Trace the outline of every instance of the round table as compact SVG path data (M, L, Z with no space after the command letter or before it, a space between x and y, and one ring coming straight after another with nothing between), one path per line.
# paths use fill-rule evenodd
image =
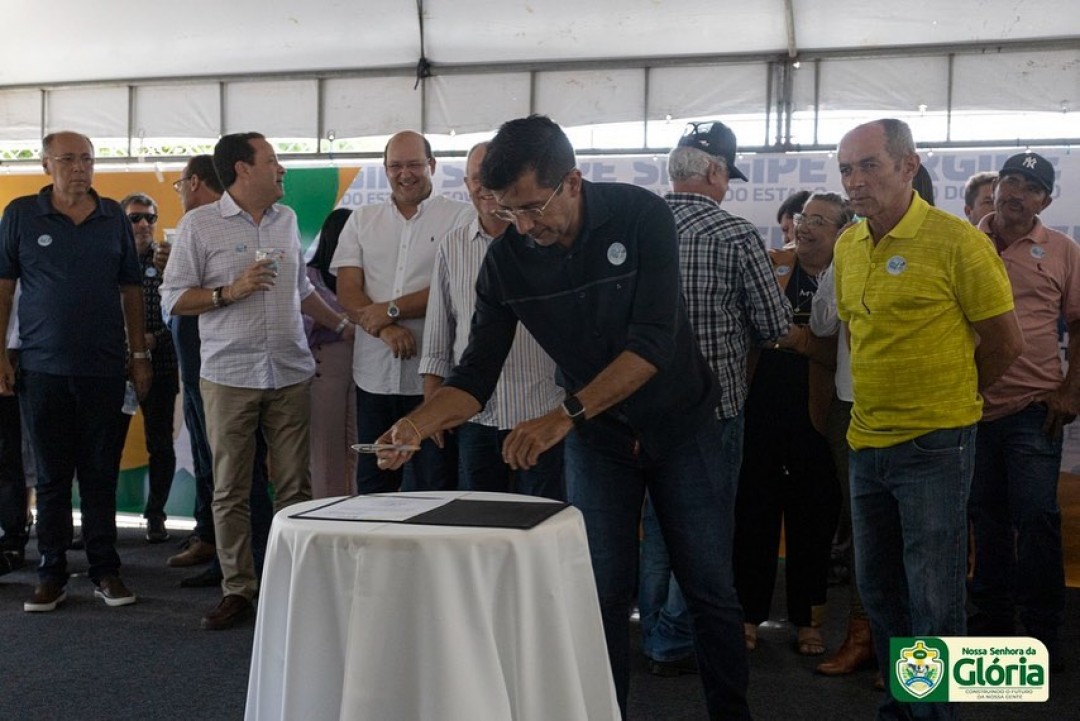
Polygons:
M529 530L307 519L291 516L327 504L323 498L282 509L273 521L259 598L246 710L247 720L452 721L542 721L619 719L582 516L570 506ZM473 492L428 492L415 495L482 500L543 500L514 495Z

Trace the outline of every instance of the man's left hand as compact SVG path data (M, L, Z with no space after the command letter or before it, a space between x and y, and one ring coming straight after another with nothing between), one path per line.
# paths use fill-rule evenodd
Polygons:
M1056 390L1047 392L1038 397L1035 402L1044 404L1047 409L1047 415L1042 430L1053 442L1062 437L1063 427L1076 419L1078 410L1075 399L1070 398L1070 394L1066 393L1064 387L1060 387Z
M513 470L527 469L536 465L540 455L564 439L573 426L573 422L560 407L543 416L520 423L511 432L505 440L502 451L503 459Z

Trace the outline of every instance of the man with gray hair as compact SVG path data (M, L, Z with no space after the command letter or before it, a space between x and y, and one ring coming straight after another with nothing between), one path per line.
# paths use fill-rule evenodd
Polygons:
M66 598L69 575L66 554L72 540L72 484L78 474L84 544L95 595L111 607L130 605L137 599L118 576L121 563L116 550L116 490L122 441L126 376L142 398L151 383L150 354L145 345L142 293L131 225L114 200L103 198L92 188L95 160L93 142L83 134L67 131L50 134L43 139L42 166L53 181L36 195L17 198L9 204L0 223L0 338L5 338L17 280L23 291L18 314L21 344L18 395L36 460L37 486L38 585L23 609L29 612L53 612ZM4 349L0 350L0 395L9 395L16 390L15 372Z
M842 233L833 251L838 316L848 327L854 403L848 434L853 535L859 590L870 619L878 665L886 674L895 664L890 652L890 637L965 636L966 510L975 457L976 424L982 414L982 391L996 382L1022 350L1022 339L1006 269L986 236L968 223L930 205L914 192L912 183L920 163L909 128L901 120L885 119L858 126L841 138L837 155L841 179L854 211L864 219ZM902 704L886 694L877 718L955 718L955 708L939 703Z
M748 391L747 359L751 348L775 342L789 330L793 312L775 279L762 239L753 224L720 208L732 179L747 180L735 165L736 141L734 133L720 121L692 123L669 156L668 171L674 190L665 197L674 214L678 233L681 277L689 319L703 353L720 382L720 401L717 411L723 435L723 474L733 487L737 484L742 459L743 407ZM646 502L639 599L644 648L652 673L671 676L694 654L689 619L680 592L670 573L667 553L651 504Z

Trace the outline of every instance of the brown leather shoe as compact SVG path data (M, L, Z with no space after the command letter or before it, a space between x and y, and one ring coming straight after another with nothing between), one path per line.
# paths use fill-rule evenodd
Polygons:
M842 645L833 656L817 666L817 672L829 676L835 676L846 675L872 665L874 661L874 656L870 626L869 622L864 619L850 619L847 635Z
M50 612L55 610L58 604L66 600L66 586L46 581L38 584L31 599L24 603L24 612Z
M171 567L186 567L210 562L216 554L216 548L215 544L204 542L196 536L191 536L186 549L179 553L167 558L167 565Z
M237 594L230 594L223 597L217 607L205 615L200 622L203 630L222 630L230 628L254 616L255 609L249 600Z
M95 589L94 594L96 597L101 598L109 607L116 607L133 604L137 600L135 594L130 591L118 576L108 576L100 580Z

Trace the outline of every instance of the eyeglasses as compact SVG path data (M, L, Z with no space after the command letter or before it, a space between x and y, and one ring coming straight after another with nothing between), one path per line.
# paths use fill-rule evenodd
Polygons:
M543 217L544 212L554 197L558 194L564 181L560 181L543 205L537 208L526 208L518 209L500 208L491 212L495 217L508 222L515 223L522 218L527 218L531 220L537 220Z
M76 164L92 168L95 162L95 157L86 154L82 155L66 154L61 156L50 156L53 161L65 166L75 166Z
M180 193L184 183L191 179L192 176L183 176L177 180L172 183L173 190Z
M839 226L839 222L828 219L820 215L805 215L797 213L792 216L793 223L796 225L805 225L810 228L817 228L827 225Z
M128 219L133 225L145 220L148 224L152 225L156 223L158 217L157 213L134 212L127 214Z

